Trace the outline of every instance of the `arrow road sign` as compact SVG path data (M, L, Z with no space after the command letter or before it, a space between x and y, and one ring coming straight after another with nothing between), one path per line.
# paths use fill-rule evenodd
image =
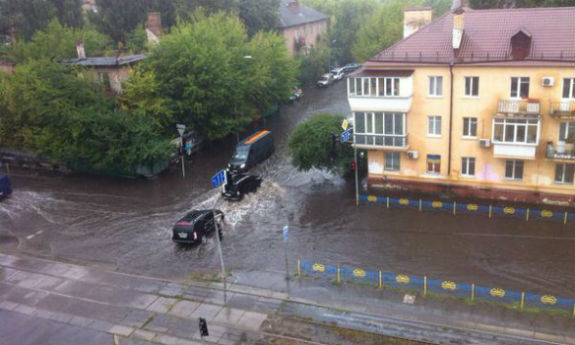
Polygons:
M341 142L344 143L350 139L351 135L351 129L345 130L347 131L342 132L341 137Z
M219 187L220 186L226 182L226 171L224 170L220 170L219 172L212 177L212 187L215 188Z

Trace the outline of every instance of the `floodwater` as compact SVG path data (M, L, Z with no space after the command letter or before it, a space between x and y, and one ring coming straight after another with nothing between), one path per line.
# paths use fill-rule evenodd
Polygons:
M422 213L412 210L387 209L374 206L355 206L354 180L346 180L323 171L300 172L292 167L287 152L287 138L298 122L319 112L349 113L344 84L340 83L326 90L309 89L299 103L282 106L280 113L259 126L273 129L276 142L276 154L253 170L265 177L262 187L239 203L230 203L220 199L218 190L211 190L211 176L224 167L233 152L234 138L217 143L197 154L186 166L186 178L182 177L179 164L155 179L130 180L82 175L63 176L43 173L17 172L12 176L15 193L0 205L0 250L15 250L54 257L108 265L125 272L141 273L173 278L184 277L190 273L217 269L219 264L215 238L193 248L176 246L171 240L171 225L188 211L195 208L220 208L226 215L223 247L227 268L233 270L284 271L284 251L281 228L289 223L290 231L287 252L292 263L298 258L371 269L379 267L391 271L526 291L558 294L569 298L575 290L575 252L574 229L559 224L509 219L490 219L480 216Z

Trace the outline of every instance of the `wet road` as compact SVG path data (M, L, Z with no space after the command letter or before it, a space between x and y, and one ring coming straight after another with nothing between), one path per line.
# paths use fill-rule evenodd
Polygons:
M125 272L135 272L173 278L219 267L214 239L194 248L180 248L171 242L171 225L191 208L218 207L227 214L223 247L228 268L232 270L284 270L281 229L286 223L290 224L289 256L292 261L297 257L371 269L380 266L385 270L528 291L571 296L575 290L575 254L573 229L558 224L443 214L420 213L410 210L392 210L371 206L355 207L353 182L322 171L299 172L292 167L287 152L287 137L298 122L321 111L349 114L344 83L326 90L308 90L300 103L283 106L280 113L265 124L275 132L277 150L274 156L255 170L266 178L261 189L237 204L219 200L219 192L211 189L211 176L225 165L233 150L234 140L222 141L200 152L187 167L186 178L182 178L179 166L153 180L129 180L81 175L59 176L21 172L12 176L15 192L11 198L0 204L0 250L18 250L52 256L112 265Z

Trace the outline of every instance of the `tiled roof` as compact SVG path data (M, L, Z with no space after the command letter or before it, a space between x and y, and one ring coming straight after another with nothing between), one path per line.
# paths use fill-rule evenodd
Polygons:
M493 9L487 10L474 10L464 7L464 33L459 51L455 53L452 47L453 13L448 12L423 28L378 54L368 61L367 66L379 65L383 62L391 64L444 64L453 62L457 64L484 64L515 65L520 64L541 65L575 63L575 7L561 7L556 8ZM531 50L524 60L512 60L511 51L511 37L521 30L531 35Z
M282 0L280 4L279 19L279 28L286 28L294 26L297 26L309 23L326 20L330 17L314 9L308 7L300 3L290 6L290 2L294 0Z
M63 62L65 64L83 66L89 66L93 67L100 66L119 66L128 65L140 61L144 58L144 54L138 54L134 55L129 55L117 57L88 57L84 59L73 59L67 60Z

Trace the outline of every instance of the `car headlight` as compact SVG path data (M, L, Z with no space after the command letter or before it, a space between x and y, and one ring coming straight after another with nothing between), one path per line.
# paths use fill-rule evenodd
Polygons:
M245 162L244 164L241 164L240 167L242 169L244 169L246 166Z

